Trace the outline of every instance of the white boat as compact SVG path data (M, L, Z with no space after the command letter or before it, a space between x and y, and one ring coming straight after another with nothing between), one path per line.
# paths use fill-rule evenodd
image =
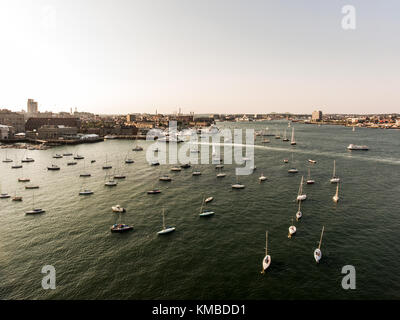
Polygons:
M139 146L137 143L137 141L133 149L131 150L134 151L143 151L143 147Z
M339 177L336 176L336 161L334 160L333 174L331 179L330 180L331 183L338 183L340 181Z
M309 184L314 184L315 182L312 178L311 180L310 169L309 167L308 169L308 175L306 183Z
M78 154L72 158L76 160L80 160L84 159L84 157Z
M60 169L60 167L56 165L52 164L52 165L46 168L50 171L59 171Z
M242 184L238 182L238 177L236 177L236 183L231 186L233 189L241 189L245 188L245 185Z
M201 172L197 170L196 170L192 172L192 176L197 176L201 175Z
M224 165L223 164L219 164L215 166L215 169L220 169L224 167Z
M258 178L260 182L263 181L267 180L267 178L268 177L264 176L263 172L259 178Z
M284 163L288 163L289 161L289 159L284 159L283 161Z
M333 197L333 201L337 203L339 200L339 195L338 197L339 189L339 183L337 183L337 186L335 195Z
M93 191L86 189L84 190L79 192L79 195L89 195L93 194Z
M206 198L204 202L207 203L211 202L214 198L213 197L209 197L207 198Z
M172 178L167 175L164 175L160 177L159 180L161 181L165 181L169 182L172 181Z
M21 162L29 163L30 162L34 162L35 160L33 158L27 157L26 158L21 160Z
M172 166L171 171L178 172L182 170L180 167L173 167Z
M34 194L33 192L32 202L33 200L32 210L27 211L24 213L29 214L38 214L43 213L46 211L40 208L35 208L34 205Z
M302 201L306 200L307 197L306 194L303 194L303 186L304 176L302 176L299 188L297 199L297 201Z
M1 162L5 163L9 163L14 161L13 160L8 158L7 155L7 149L6 152L6 156L4 160Z
M89 177L92 175L90 173L86 172L85 171L85 166L86 168L85 164L85 160L84 163L84 172L80 174L80 177Z
M116 186L117 184L117 182L112 179L108 180L105 184L105 186Z
M108 140L113 139L117 139L117 136L113 135L108 135L104 136L104 139Z
M201 217L205 217L209 216L214 215L214 212L209 210L203 210L203 206L205 202L205 198L203 196L203 198L200 210L199 216Z
M296 145L296 144L294 136L294 126L292 129L291 144L292 145Z
M296 219L297 221L302 218L301 205L301 201L299 201L299 205L298 210L296 213Z
M122 207L118 204L114 206L112 206L112 211L115 212L122 213L120 212L125 212L126 210L126 209Z
M1 193L0 195L0 199L4 199L12 197L8 194L6 193Z
M296 228L293 224L293 217L292 219L292 224L289 228L288 230L289 230L288 238L289 238L293 237L291 236L295 234L297 229Z
M266 231L266 238L265 257L263 258L262 265L263 270L261 272L262 274L267 270L270 265L271 262L271 258L269 254L268 256L268 231Z
M286 132L286 128L284 131L284 136L282 141L287 142L290 140L287 138Z
M361 145L349 144L350 145L346 148L349 150L353 151L358 150L365 151L369 150L369 147L365 145Z
M162 235L175 231L176 228L174 227L170 227L165 225L165 218L164 207L162 212L163 222L163 229L157 233L160 235Z
M352 131L355 132L355 126L353 126Z
M322 252L320 248L321 248L323 234L324 232L324 226L323 226L320 239L318 248L316 250L315 248L314 254L314 258L317 263L319 263L319 262L322 257Z
M63 156L59 154L57 154L53 155L54 160L55 159L59 159L64 157Z
M108 158L106 153L106 158L105 163L102 168L103 170L107 170L112 168L112 166L108 164Z
M289 169L288 172L289 173L298 173L298 170L295 168L293 167ZM292 154L292 164L294 167L293 153Z
M317 163L316 162L315 160L310 159L307 161L313 164Z

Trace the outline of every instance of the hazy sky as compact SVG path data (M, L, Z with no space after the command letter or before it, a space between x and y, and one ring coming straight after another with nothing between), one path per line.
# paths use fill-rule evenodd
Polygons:
M32 98L38 101L40 110L69 111L70 107L97 113L156 112L172 112L181 107L183 112L208 113L257 113L280 112L309 113L318 108L327 113L349 113L400 112L400 0L349 0L345 1L297 0L143 0L139 1L131 0L0 0L0 106L16 110L26 109L26 99ZM356 7L356 30L343 30L341 23L343 17L342 8L346 3Z

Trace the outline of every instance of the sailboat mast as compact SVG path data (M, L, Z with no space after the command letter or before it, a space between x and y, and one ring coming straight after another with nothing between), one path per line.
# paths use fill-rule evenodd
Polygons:
M165 212L164 214L165 209L163 208L162 214L163 218L163 230L165 230L166 229L165 224Z
M268 231L266 231L266 256L268 253Z
M301 183L300 183L298 195L301 195L302 193L303 180L304 176L302 176Z
M324 226L323 226L320 239L319 245L318 249L320 249L322 243L322 239L324 231Z
M205 198L203 195L202 205L201 203L200 213L202 213L203 206Z
M333 177L335 177L336 172L336 168L335 161L334 159L334 164L333 173Z
M338 197L339 186L339 182L337 185L336 192L336 197Z

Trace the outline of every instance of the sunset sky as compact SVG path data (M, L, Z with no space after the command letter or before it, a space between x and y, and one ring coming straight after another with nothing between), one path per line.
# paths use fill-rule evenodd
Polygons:
M39 102L39 110L68 111L71 107L83 111L98 113L169 112L182 108L182 112L209 113L260 113L279 112L310 113L317 108L326 113L387 113L400 112L400 0L353 0L349 1L293 0L212 0L53 0L0 0L0 107L18 111L26 108L26 99L32 98ZM343 17L342 6L352 4L356 10L356 30L343 30L341 23Z

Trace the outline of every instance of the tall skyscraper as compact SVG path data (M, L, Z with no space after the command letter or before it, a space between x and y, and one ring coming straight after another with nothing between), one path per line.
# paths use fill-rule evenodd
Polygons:
M33 114L34 113L38 113L38 103L32 99L28 99L27 106L27 113Z

